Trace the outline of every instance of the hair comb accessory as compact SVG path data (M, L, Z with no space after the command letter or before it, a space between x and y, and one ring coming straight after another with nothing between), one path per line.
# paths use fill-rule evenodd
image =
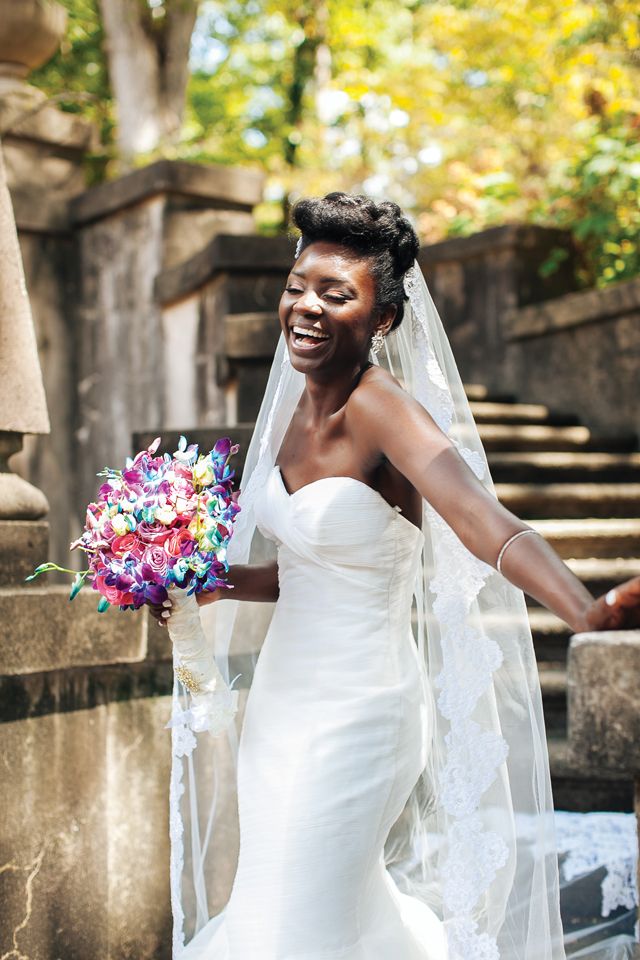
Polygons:
M295 254L295 258L296 260L299 256L302 250L303 239L301 235L297 242Z

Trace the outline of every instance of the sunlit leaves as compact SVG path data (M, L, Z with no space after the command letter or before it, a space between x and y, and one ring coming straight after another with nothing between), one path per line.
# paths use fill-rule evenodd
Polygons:
M89 184L98 183L104 176L106 167L112 154L115 111L108 80L106 60L104 52L104 36L98 9L98 0L59 0L68 11L68 27L60 48L53 58L33 73L29 82L42 89L50 96L58 98L58 105L62 110L87 116L97 124L104 148L96 155L86 156L85 169Z
M583 243L588 265L586 280L605 283L640 272L633 235L638 228L638 118L640 114L640 20L637 0L431 0L421 3L393 0L203 0L192 44L190 88L181 141L171 155L195 161L256 166L268 172L265 202L257 210L261 230L274 231L285 227L288 205L301 195L345 188L395 200L408 210L428 243L510 221L532 221L573 228ZM108 142L112 115L96 0L64 0L72 16L65 50L33 76L51 94L64 89L95 92L100 102L64 106L97 116Z

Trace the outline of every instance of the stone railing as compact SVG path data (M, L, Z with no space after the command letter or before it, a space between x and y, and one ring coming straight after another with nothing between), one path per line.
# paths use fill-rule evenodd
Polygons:
M568 660L568 705L569 763L602 775L625 772L635 778L635 809L640 829L640 630L578 634L571 639Z
M5 560L7 544L13 561L0 571L0 783L2 818L0 869L3 908L0 923L0 956L36 957L48 960L69 956L111 960L133 956L142 960L170 958L171 924L169 885L168 787L170 768L170 737L165 725L169 716L172 679L171 652L166 633L149 620L146 611L97 613L97 594L86 588L70 603L68 586L24 584L24 574L48 556L47 522L0 521L0 560Z

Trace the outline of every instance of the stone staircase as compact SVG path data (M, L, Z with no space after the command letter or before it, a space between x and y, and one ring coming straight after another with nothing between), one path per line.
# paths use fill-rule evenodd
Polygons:
M640 574L640 453L634 452L636 437L595 438L573 418L554 415L543 405L513 403L509 397L488 397L485 387L470 384L466 389L487 454L498 496L503 504L541 533L594 595L600 595L623 580ZM556 808L581 812L606 810L633 811L633 782L625 775L598 776L566 764L566 658L571 629L555 616L528 599L530 620L541 683Z

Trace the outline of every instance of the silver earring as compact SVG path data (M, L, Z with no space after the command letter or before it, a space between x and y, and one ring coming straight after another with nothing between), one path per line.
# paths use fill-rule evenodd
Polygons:
M385 338L383 334L378 330L377 330L373 336L371 341L371 345L370 349L371 353L375 356L382 348L384 344Z

